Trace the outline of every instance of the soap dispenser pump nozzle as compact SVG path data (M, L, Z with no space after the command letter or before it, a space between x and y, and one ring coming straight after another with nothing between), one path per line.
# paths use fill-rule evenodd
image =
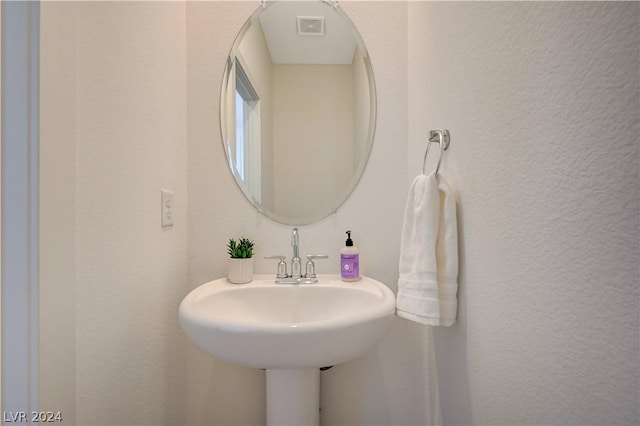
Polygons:
M346 233L348 237L345 244L347 246L353 246L353 242L351 238L351 232L349 229Z

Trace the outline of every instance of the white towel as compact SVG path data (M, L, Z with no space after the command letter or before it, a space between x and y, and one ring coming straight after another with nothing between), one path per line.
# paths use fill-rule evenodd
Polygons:
M458 241L457 234L456 204L454 193L441 175L437 178L433 172L429 175L421 175L415 178L410 189L405 211L401 240L397 302L397 315L422 324L438 326L450 326L455 323L457 312Z

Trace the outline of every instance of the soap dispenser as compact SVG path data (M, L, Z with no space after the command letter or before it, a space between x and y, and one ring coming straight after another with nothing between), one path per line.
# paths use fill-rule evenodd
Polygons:
M356 281L360 279L359 270L359 253L357 248L355 247L351 238L351 232L349 229L346 233L348 237L344 246L341 250L340 258L341 262L341 278L343 281L350 282Z

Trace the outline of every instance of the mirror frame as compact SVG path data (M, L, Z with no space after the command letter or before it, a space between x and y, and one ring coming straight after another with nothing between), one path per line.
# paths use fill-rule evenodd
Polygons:
M226 100L228 96L229 80L237 58L234 52L251 26L267 9L281 1L270 1L258 7L245 22L237 34L229 51L223 75L220 94L219 115L222 144L229 170L232 174L237 185L246 198L259 213L279 223L287 225L305 225L317 222L337 212L339 208L343 205L355 189L360 180L369 161L373 145L377 121L377 96L374 75L369 53L357 28L353 22L337 3L330 3L326 0L317 0L333 10L353 28L353 35L356 40L357 47L362 54L368 81L370 99L369 118L369 127L365 141L366 147L362 160L358 166L349 182L327 206L316 214L302 218L294 218L281 216L263 207L262 203L255 199L251 193L241 184L241 180L232 164L232 160L229 156L227 139L230 132L228 128Z

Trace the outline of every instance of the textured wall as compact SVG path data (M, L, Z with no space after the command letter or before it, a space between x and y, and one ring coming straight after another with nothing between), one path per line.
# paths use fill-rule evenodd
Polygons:
M75 57L76 26L75 2L47 2L40 5L40 80L39 85L40 117L39 130L40 182L39 289L40 338L38 351L40 359L39 370L40 380L39 409L45 411L62 412L65 424L76 424L75 412L76 402L75 384L76 360L75 334L76 330L76 242L75 238L76 218L76 158Z
M435 344L444 424L573 424L590 425L639 424L638 216L639 212L638 177L639 105L638 76L639 4L634 3L409 3L409 115L410 119L409 180L419 165L428 128L449 128L453 137L442 172L460 192L461 270L460 323L452 329L435 330Z
M186 342L177 323L177 307L186 290L187 237L186 46L184 4L177 2L79 2L77 6L76 82L77 181L76 360L77 424L124 425L179 424L184 421L184 355ZM160 227L160 188L172 189L175 194L175 226L166 230Z

